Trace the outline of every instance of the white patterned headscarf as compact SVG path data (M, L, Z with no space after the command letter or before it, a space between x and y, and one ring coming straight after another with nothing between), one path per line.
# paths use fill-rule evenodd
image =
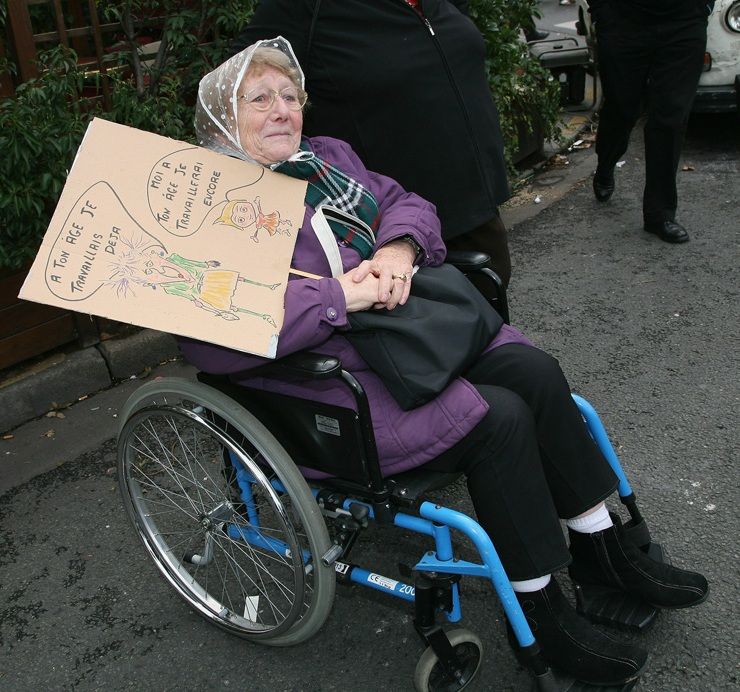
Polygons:
M199 84L198 99L195 116L195 130L198 144L212 150L248 161L255 162L240 144L237 122L237 95L238 89L249 67L256 50L260 48L271 48L279 50L286 55L291 65L298 73L301 89L305 84L305 79L289 41L278 35L276 38L258 41L232 57L203 77Z

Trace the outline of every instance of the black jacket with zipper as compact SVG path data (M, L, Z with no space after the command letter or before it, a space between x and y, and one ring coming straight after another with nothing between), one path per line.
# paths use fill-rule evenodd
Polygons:
M347 141L371 170L387 175L436 205L446 239L468 231L495 217L497 205L509 198L498 113L489 91L484 68L485 46L481 34L464 12L468 6L466 1L422 0L424 20L402 0L262 0L250 24L232 45L234 53L259 40L281 35L289 40L306 75L309 104L305 114L304 132L310 136L326 135Z

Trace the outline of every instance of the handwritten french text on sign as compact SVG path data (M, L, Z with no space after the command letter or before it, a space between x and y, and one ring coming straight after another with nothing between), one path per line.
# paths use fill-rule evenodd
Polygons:
M284 312L283 300L295 239L304 217L305 182L268 171L262 167L96 118L88 129L36 259L20 294L21 298L208 341L263 356L274 357Z

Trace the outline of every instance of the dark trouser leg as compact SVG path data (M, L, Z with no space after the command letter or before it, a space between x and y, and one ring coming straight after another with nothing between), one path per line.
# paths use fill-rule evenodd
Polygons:
M495 218L471 231L444 241L449 250L479 251L488 254L491 258L494 271L499 275L505 288L509 285L511 273L511 264L507 234L507 229L498 214Z
M431 467L460 470L466 472L468 488L478 521L491 538L510 579L523 580L548 574L568 564L570 557L540 461L533 417L523 400L514 393L499 387L482 385L477 387L490 406L489 412L466 438L432 462Z
M573 517L594 506L614 491L618 481L587 433L557 362L545 353L528 346L507 345L486 354L466 375L489 403L490 411L468 437L432 463L439 468L456 468L466 471L470 494L480 523L491 537L511 580L525 580L552 572L568 563L570 559L557 517Z
M493 384L516 393L526 403L534 418L543 469L559 516L565 520L583 513L611 494L617 486L617 478L591 437L570 394L570 387L557 360L550 355L536 348L519 344L508 344L486 353L464 376L474 384Z
M604 101L599 116L596 144L599 169L610 172L626 151L631 131L641 112L641 103L653 54L651 33L645 28L620 16L620 12L609 5L601 5L595 14L598 48L598 68L604 96Z
M681 22L667 22L660 26L658 33L658 47L649 76L648 119L645 128L646 181L643 200L643 211L645 220L659 222L674 219L677 205L676 176L683 140L698 81L701 73L706 42L706 21L701 19Z

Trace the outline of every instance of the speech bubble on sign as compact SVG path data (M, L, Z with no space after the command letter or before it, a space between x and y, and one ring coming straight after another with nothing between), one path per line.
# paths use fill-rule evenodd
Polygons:
M128 266L134 258L138 258L145 248L164 248L159 240L150 235L131 217L118 196L107 182L99 181L86 190L72 207L51 249L45 268L45 282L48 288L55 296L66 301L83 301L89 298L102 287L121 275L122 267Z
M147 183L147 197L151 213L161 227L173 235L181 237L190 236L199 230L209 216L213 216L216 208L220 203L227 201L227 191L225 180L217 162L211 158L206 164L203 150L197 147L193 147L172 152L158 161L150 171ZM244 186L255 183L264 176L264 170L256 167L245 167L245 174L252 178L243 181Z

